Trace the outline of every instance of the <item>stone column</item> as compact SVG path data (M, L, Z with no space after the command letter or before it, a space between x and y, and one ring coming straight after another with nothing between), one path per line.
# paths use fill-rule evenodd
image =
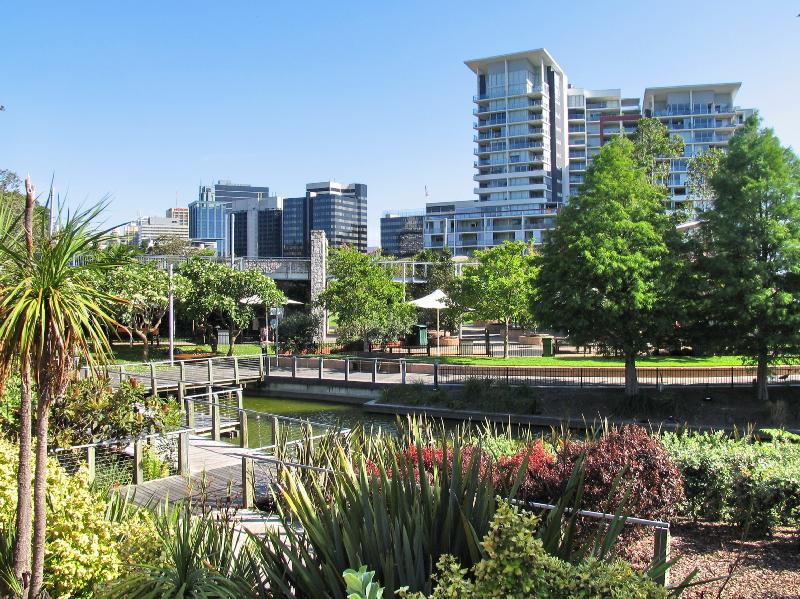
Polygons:
M327 271L327 258L328 244L324 230L312 230L310 233L310 297L312 305L312 311L320 317L321 323L317 335L317 341L321 343L325 342L326 338L328 316L326 311L315 305L319 296L326 289Z

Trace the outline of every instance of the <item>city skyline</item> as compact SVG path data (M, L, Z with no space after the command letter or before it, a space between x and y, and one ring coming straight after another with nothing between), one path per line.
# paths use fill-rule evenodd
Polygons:
M113 9L53 5L11 8L10 28L0 45L10 83L0 90L0 167L31 174L41 191L54 175L56 190L74 203L96 201L110 193L109 225L163 212L176 204L186 206L197 198L197 186L221 179L270 187L276 195L291 196L299 185L312 180L364 181L370 188L369 246L379 245L379 219L385 211L423 210L425 203L473 199L471 103L475 77L462 62L475 56L491 56L546 46L579 85L590 89L619 84L624 95L640 97L645 86L716 81L743 81L737 104L755 107L786 145L800 146L800 126L787 99L800 92L800 81L785 69L800 53L796 5L777 1L755 11L739 10L729 2L643 7L609 1L600 12L584 7L561 9L510 2L504 16L476 12L470 3L389 7L349 4L339 7L317 4L308 19L297 6L268 8L244 5L223 12L199 3L189 13L174 7ZM237 31L222 44L208 42L217 31ZM27 24L35 25L36 37L59 42L31 44ZM532 32L531 21L549 24ZM247 82L244 94L233 84ZM337 31L336 44L325 33Z

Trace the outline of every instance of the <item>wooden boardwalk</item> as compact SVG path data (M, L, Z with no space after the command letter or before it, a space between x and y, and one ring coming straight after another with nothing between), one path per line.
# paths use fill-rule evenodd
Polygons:
M195 435L191 435L188 454L189 462L189 471L187 475L175 475L135 485L131 484L120 489L121 494L129 494L136 505L153 507L165 501L175 504L191 500L193 506L199 511L206 509L217 511L230 510L238 527L258 535L277 525L275 517L253 508L244 508L243 495L243 458L248 457L255 461L260 459L254 469L256 473L253 482L255 501L262 501L269 496L276 473L275 467L262 459L266 456L262 451L245 448Z

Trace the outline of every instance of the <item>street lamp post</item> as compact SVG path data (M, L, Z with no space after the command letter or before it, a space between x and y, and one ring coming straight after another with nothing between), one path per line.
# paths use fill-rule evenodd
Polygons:
M171 262L168 267L169 283L169 316L168 320L169 334L169 355L170 365L174 365L174 298L173 275L173 265Z

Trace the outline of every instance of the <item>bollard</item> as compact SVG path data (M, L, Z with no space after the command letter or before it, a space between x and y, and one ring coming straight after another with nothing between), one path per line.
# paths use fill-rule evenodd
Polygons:
M662 563L666 563L669 559L670 532L668 528L662 528L655 528L654 541L654 559ZM668 584L669 576L668 568L663 574L654 579L656 583L666 586Z
M434 387L436 389L438 389L439 371L439 358L435 359L433 365Z
M87 458L88 480L89 484L95 481L96 474L96 459L95 461L96 453L96 447L92 445L87 447Z
M324 370L323 372L324 364L324 360L322 356L321 355L318 359L318 377L321 381L324 377Z
M263 381L264 377L264 353L262 350L262 352L259 356L259 361L258 365L259 371L259 381Z
M134 440L134 457L133 480L133 484L137 485L144 483L143 468L143 457L144 443L141 439Z
M405 360L401 359L400 362L401 380L401 384L405 385L406 383L406 364Z
M349 380L350 368L350 359L346 357L345 362L344 380L347 381Z
M245 509L250 509L254 507L255 503L254 468L254 463L253 458L242 456L242 507Z
M189 436L188 432L183 432L178 435L178 463L177 467L178 469L177 474L180 475L185 476L189 474Z
M296 378L297 374L297 356L293 354L292 356L291 369L291 374L292 378Z
M180 381L186 382L186 366L184 361L180 361L179 364L179 371Z
M373 360L372 377L372 383L376 383L377 379L378 367L378 360L377 358Z
M248 419L247 414L244 410L239 410L240 448L247 448L249 443L248 423Z
M240 381L239 366L239 360L238 356L234 356L234 383L238 385Z

